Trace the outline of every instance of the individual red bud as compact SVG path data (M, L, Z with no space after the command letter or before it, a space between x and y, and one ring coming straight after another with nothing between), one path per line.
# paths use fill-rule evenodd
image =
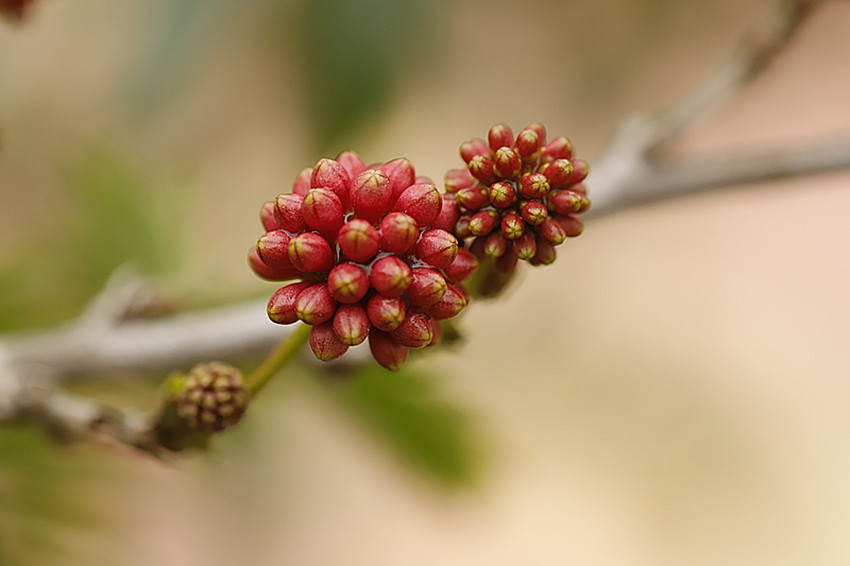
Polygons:
M261 222L264 228L267 232L270 231L280 229L281 227L275 216L274 211L275 205L274 201L266 201L261 208L260 216Z
M467 168L450 169L445 175L444 184L446 192L453 195L461 189L474 186L476 181Z
M369 336L369 345L372 355L379 364L390 371L398 371L405 365L408 355L408 347L398 343L389 333L376 330L372 330Z
M490 233L498 225L500 220L499 215L494 209L488 209L476 213L470 218L469 225L469 231L474 236L484 236Z
M514 138L510 127L504 124L498 124L491 127L488 133L489 148L495 153L500 147L509 147L513 144Z
M274 230L267 233L260 237L257 243L256 249L260 260L270 268L282 270L288 270L292 268L293 264L289 256L289 247L291 242L291 238L287 233L282 230Z
M417 267L412 269L412 280L406 294L407 302L414 307L424 307L429 306L437 302L446 291L447 285L445 278L437 271L431 268L421 267Z
M362 262L367 262L373 258L379 250L381 238L377 230L368 221L361 219L353 219L341 227L337 236L337 243L343 255L351 261Z
M498 271L505 273L513 273L517 267L519 259L512 246L506 251L506 253L495 260L495 265ZM507 280L506 280L501 283L507 283Z
M310 184L313 172L313 168L304 168L296 178L293 184L292 193L297 195L304 196L311 187Z
M487 155L477 155L472 158L468 165L470 173L479 181L483 184L488 185L495 181L494 163Z
M328 288L334 299L341 303L354 303L359 301L364 298L370 287L370 281L369 276L363 268L357 265L350 263L343 263L335 266L328 275Z
M519 175L522 164L519 154L513 149L509 147L502 147L495 151L493 159L494 168L496 172L501 178L508 179L516 179Z
M567 237L578 237L583 231L584 226L582 220L578 217L574 215L565 215L557 218L558 223L563 227Z
M419 236L419 228L417 222L412 217L407 214L399 212L393 212L385 216L381 223L379 229L381 241L381 249L387 252L402 255L412 248Z
M486 188L479 186L475 186L462 189L456 194L456 199L459 204L467 210L474 211L479 210L489 203L488 192Z
M327 235L335 235L344 223L344 216L343 205L339 197L331 189L321 188L313 188L305 195L302 205L302 214L305 222L312 229Z
M443 269L452 263L457 255L458 247L458 242L456 237L447 231L439 229L432 229L424 232L415 246L415 255L420 259L429 265L438 269Z
M350 210L349 186L350 178L344 167L338 162L331 159L323 158L316 165L313 170L311 178L311 188L327 188L334 192L343 204L344 210Z
M460 145L460 154L465 163L469 164L475 156L489 156L490 152L489 146L483 139L475 138Z
M439 228L451 232L454 228L460 214L457 201L449 195L442 195L442 206L439 214L432 224L432 228Z
M548 242L554 246L562 244L565 240L567 236L565 230L558 220L550 218L542 223L539 228L539 234Z
M303 274L294 267L284 268L272 268L265 264L261 259L258 253L256 245L249 250L248 258L249 264L253 271L261 278L271 281L284 281L298 278Z
M519 259L524 260L529 260L536 254L537 250L535 235L530 231L526 231L523 235L513 241L513 249Z
M471 233L469 229L469 223L472 216L468 214L464 214L459 216L458 221L456 222L454 230L447 230L454 233L458 239L464 239L471 236Z
M339 305L333 320L333 329L341 341L345 344L351 346L357 345L363 342L369 334L371 325L365 309L361 303Z
M369 279L373 288L381 295L388 297L395 297L403 295L410 285L412 278L412 271L409 265L397 256L392 255L383 257L377 260L372 264Z
M548 212L546 206L541 202L537 200L532 200L526 202L521 208L521 216L529 225L534 226L540 225L542 223L548 218Z
M393 190L391 181L384 172L373 169L367 169L352 180L350 190L350 196L354 213L359 217L368 221L373 224L377 223L392 208Z
M520 157L524 160L528 159L538 151L540 150L543 140L537 132L533 129L526 127L517 136L515 144L515 148Z
M486 257L497 258L504 255L508 246L508 241L500 231L494 231L483 240L483 253Z
M553 212L563 215L582 212L585 205L585 201L586 197L580 193L572 190L560 190L551 192L547 200Z
M309 232L299 234L292 238L289 244L288 254L292 264L302 272L319 272L331 270L335 262L334 254L327 240L318 234Z
M446 291L439 301L427 309L427 313L436 319L441 320L452 318L460 313L467 305L468 301L464 294L459 288L449 284Z
M294 233L304 230L306 226L302 213L302 206L307 190L302 194L281 194L275 199L273 212L276 220L281 228Z
M491 185L489 191L489 200L492 205L498 208L504 208L516 203L516 192L513 185L511 183L503 182L496 182Z
M551 188L562 188L568 184L573 172L573 164L569 161L565 159L558 159L547 165L543 173L549 181Z
M568 184L574 184L579 183L585 179L589 172L589 164L585 161L580 159L576 159L572 161L573 170L568 181Z
M385 173L390 181L392 189L392 200L393 202L409 187L415 183L415 170L413 164L408 160L404 158L398 158L388 162L380 167L381 171Z
M405 189L394 205L393 210L407 214L415 220L419 226L429 226L439 215L443 200L439 191L435 186L427 184L414 184Z
M557 137L549 142L542 151L543 158L548 161L559 159L572 159L573 153L573 147L571 142L565 137Z
M317 358L322 361L330 361L341 356L348 350L349 346L343 342L337 335L334 330L332 322L328 321L319 325L315 325L310 329L309 342L310 347Z
M272 296L267 306L267 312L269 319L278 324L291 324L295 322L299 319L295 306L296 299L301 292L311 286L311 282L296 282L279 288Z
M431 325L431 317L425 313L420 311L412 311L407 313L404 319L397 329L391 332L392 336L398 343L411 348L421 348L430 344L433 338L433 331Z
M336 160L347 172L349 179L353 179L367 169L365 164L358 154L352 151L344 151L337 156Z
M457 282L462 282L471 276L477 268L479 263L477 257L470 251L463 249L459 249L455 260L444 270L450 281Z
M531 173L521 176L519 189L524 198L535 199L543 198L550 190L550 185L545 175L537 173Z
M542 124L538 123L530 123L523 128L523 131L530 130L536 133L541 142L541 145L546 138L546 132L545 128Z
M295 311L298 318L304 322L311 325L316 325L321 324L331 319L336 311L338 303L331 295L326 283L318 283L310 286L301 291L297 296L295 300Z
M379 294L375 294L368 299L366 303L366 312L370 321L377 329L388 332L394 330L400 325L406 314L406 306L403 297L387 297Z
M502 218L501 227L501 231L506 238L510 240L514 240L522 236L525 232L525 223L521 216L511 211Z
M414 180L414 184L426 184L435 185L432 178L425 176L421 175L417 175Z
M533 265L550 265L557 259L557 252L554 246L542 237L538 237L537 242L537 250L535 255L528 261Z

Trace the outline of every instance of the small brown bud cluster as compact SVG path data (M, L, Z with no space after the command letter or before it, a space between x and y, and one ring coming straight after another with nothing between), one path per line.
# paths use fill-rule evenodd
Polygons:
M223 430L238 423L248 406L249 394L243 383L241 372L234 367L222 362L207 362L196 365L189 371L175 397L178 414L191 428L208 432L214 432Z
M462 241L469 242L469 248L478 258L494 258L496 269L505 272L513 272L519 260L526 260L535 265L550 264L556 259L555 247L563 243L567 237L578 236L584 228L579 215L588 209L590 202L583 182L588 173L588 163L574 157L573 145L563 136L547 142L545 130L541 124L529 124L515 136L508 126L499 123L489 130L487 140L475 139L460 145L460 154L468 167L449 171L445 177L446 197L455 200L456 221L453 232Z
M436 345L441 334L440 320L454 317L467 305L468 295L461 283L477 269L477 257L461 247L452 232L457 221L455 201L446 198L428 179L416 177L413 164L403 158L368 168L356 153L344 151L336 160L322 159L312 168L301 171L290 194L282 194L261 208L261 220L266 232L249 254L249 263L259 276L273 281L299 280L277 289L268 304L268 316L274 323L289 324L301 321L312 326L309 342L316 357L327 362L344 354L349 347L368 341L373 356L382 366L395 371L405 364L409 349Z

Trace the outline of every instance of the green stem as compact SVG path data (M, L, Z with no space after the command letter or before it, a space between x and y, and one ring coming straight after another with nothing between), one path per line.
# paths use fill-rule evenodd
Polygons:
M269 355L245 380L245 385L253 396L276 374L291 360L308 340L311 327L305 324L301 324L272 351Z

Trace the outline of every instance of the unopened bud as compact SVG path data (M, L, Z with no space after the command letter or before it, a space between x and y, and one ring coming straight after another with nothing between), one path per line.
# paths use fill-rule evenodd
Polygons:
M406 306L403 297L386 297L379 294L375 294L367 300L366 307L366 313L371 323L378 329L387 332L394 330L400 325L406 314Z
M412 271L409 265L397 256L392 255L383 257L377 260L372 264L369 279L373 288L381 295L388 297L396 297L404 294L410 285L412 278Z
M417 267L412 270L412 279L406 295L409 305L415 307L424 307L432 305L438 301L443 295L448 287L445 278L437 271L431 268L421 267Z
M543 149L542 153L544 160L549 161L559 159L572 159L573 153L573 147L571 142L565 137L557 137L549 142Z
M508 147L502 147L495 151L493 159L494 168L499 177L506 179L514 179L518 178L521 168L522 163L519 155L515 150Z
M249 250L248 258L249 264L255 274L264 279L271 281L284 281L297 278L301 276L301 272L292 266L284 269L270 267L262 261L255 246Z
M298 318L304 322L311 325L316 325L324 323L332 318L337 308L337 302L331 295L325 283L318 283L310 286L301 291L297 296L295 302L295 310Z
M290 236L282 230L275 230L266 233L258 239L256 248L259 259L266 265L274 269L284 270L288 270L292 268L293 264L289 256L289 248L291 241Z
M550 190L550 185L548 179L542 174L536 173L524 174L520 180L520 192L525 198L534 199L538 199L544 197Z
M546 165L543 173L549 182L552 188L561 188L567 185L573 172L573 166L571 162L565 159L558 159Z
M556 248L544 238L538 237L537 242L537 250L535 255L528 261L533 265L550 265L556 260L557 254Z
M404 158L398 158L384 164L380 168L389 178L392 188L392 200L393 202L409 187L415 183L415 169L413 164L408 160Z
M479 181L483 184L488 185L495 181L495 173L493 161L486 155L476 155L469 163L468 165L470 173Z
M414 248L416 256L429 265L438 269L443 269L453 262L458 252L458 242L456 237L449 232L439 229L432 229L424 232L417 243Z
M565 215L557 218L558 223L563 227L567 237L578 237L583 231L584 226L582 220L578 217L574 215Z
M533 200L525 202L521 209L521 216L529 225L534 226L540 225L542 223L548 218L548 212L545 205L541 202L537 200Z
M343 255L351 261L362 262L367 262L373 258L377 253L380 247L380 236L377 230L368 221L361 219L353 219L341 227L337 236L337 243Z
M412 311L407 313L404 319L397 329L392 332L392 336L398 343L411 348L421 348L429 345L433 338L433 332L431 326L431 317L423 312L419 311Z
M332 322L328 321L319 325L315 325L310 329L309 342L310 347L317 358L322 361L330 361L341 356L348 350L349 346L343 342L337 335L334 330Z
M543 140L534 129L526 128L521 131L517 136L515 146L518 153L523 160L526 160L536 153L540 148Z
M520 215L513 212L511 212L502 217L501 227L501 231L506 238L510 240L514 240L522 236L525 232L525 223Z
M576 191L568 190L559 190L552 192L547 200L552 211L558 214L564 215L574 213L581 211L584 205L584 196Z
M488 209L476 213L470 218L469 225L469 231L474 236L483 236L488 234L493 231L494 228L499 225L500 218L498 213L492 209Z
M377 223L392 207L393 190L391 182L384 172L373 169L367 169L351 181L350 196L354 212L359 217L373 224Z
M491 127L488 133L489 148L494 152L503 147L511 147L513 144L514 138L510 127L504 124L498 124Z
M208 432L215 432L223 430L238 423L248 406L250 395L243 382L242 374L237 368L222 362L207 362L194 366L184 378L182 389L175 399L178 414L191 428Z
M454 228L460 214L457 201L449 195L442 195L442 206L439 214L432 224L432 228L439 228L451 232Z
M379 229L381 241L381 247L384 251L402 255L412 248L419 236L419 230L417 222L410 216L404 213L398 212L392 212L385 217L381 222Z
M455 195L458 203L467 210L474 211L480 209L489 203L488 192L486 188L479 186L475 186L462 189Z
M415 184L408 187L398 198L393 208L394 211L407 214L415 220L419 226L429 226L439 215L443 200L439 191L435 186L428 184Z
M306 227L302 213L302 204L307 191L302 194L282 194L277 197L274 202L274 214L278 223L282 229L295 233L304 229Z
M445 175L444 184L446 192L450 194L453 194L464 188L475 186L476 180L469 172L467 168L450 169Z
M334 160L323 158L316 165L313 170L311 178L311 188L327 188L334 192L340 200L345 210L350 210L349 186L350 178L347 172L343 166Z
M441 320L451 318L457 315L467 306L468 302L464 294L458 288L453 285L449 284L446 291L439 301L427 309L427 313L436 319Z
M352 304L344 304L339 306L334 316L333 323L333 329L341 341L345 344L351 346L357 345L363 342L369 334L371 325L365 309L359 302Z
M306 232L297 235L290 240L288 252L291 263L300 271L309 273L327 271L331 269L335 262L334 254L327 240L318 234Z
M515 189L511 183L503 182L496 182L491 185L489 191L489 200L496 208L505 208L515 203L517 198Z
M508 245L508 241L500 231L494 231L486 237L483 243L483 252L486 257L497 258L505 254Z
M459 249L455 260L444 270L450 281L457 282L462 282L471 276L477 268L479 263L477 257L469 251L464 249Z
M460 147L460 154L465 163L469 164L474 157L479 156L489 156L490 152L489 146L483 139L476 138L463 143Z
M548 242L554 246L562 244L565 240L567 236L566 232L561 224L556 219L549 218L542 223L539 228L539 234Z
M261 208L260 216L261 222L264 228L267 232L270 231L280 229L281 227L274 214L275 205L274 201L266 201Z
M336 160L347 172L349 179L353 179L358 175L363 172L366 168L365 164L358 154L352 151L344 151L337 156Z
M568 181L568 184L574 184L582 182L589 174L589 164L585 161L580 159L572 160L573 171Z
M313 188L305 195L302 205L302 213L304 220L310 228L324 234L335 235L343 224L344 220L343 204L338 196L331 190L324 188Z
M527 231L521 236L513 241L513 249L519 259L524 260L530 260L537 253L536 238L532 231Z
M303 197L311 187L310 184L313 172L313 168L304 168L299 174L294 181L292 189L292 193Z
M370 283L369 276L363 268L351 263L343 263L335 266L330 272L328 276L328 288L333 298L341 303L354 303L360 301L366 294L370 287Z
M390 371L398 371L405 365L408 355L408 347L398 343L389 333L376 330L372 330L369 336L369 345L372 355L379 364Z
M312 284L304 281L289 284L278 289L272 296L267 306L267 313L270 320L278 324L291 324L295 322L299 319L295 308L295 302L299 294Z

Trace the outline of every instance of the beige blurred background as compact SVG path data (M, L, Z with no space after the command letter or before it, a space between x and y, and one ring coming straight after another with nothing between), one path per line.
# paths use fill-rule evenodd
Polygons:
M57 564L185 565L189 564L408 565L716 565L842 565L850 562L850 252L850 174L839 173L718 190L590 220L581 238L565 243L554 266L527 270L504 299L472 305L460 324L468 339L461 347L418 358L414 365L436 372L441 387L474 420L485 465L478 485L459 491L441 488L415 474L327 401L316 384L274 385L243 428L216 445L215 453L168 466L98 445L56 449L56 460L94 458L98 472L72 484L109 520L87 527L50 522L42 530L75 550ZM715 66L771 3L765 0L668 3L655 0L420 3L416 42L379 113L335 136L316 136L299 60L308 57L288 15L301 27L308 2L122 2L41 0L21 25L0 24L0 260L13 257L32 240L64 237L54 226L74 209L69 180L92 155L115 155L158 193L189 203L178 222L160 228L183 254L162 281L176 292L212 301L267 294L273 289L244 268L244 252L259 235L258 208L319 157L353 147L369 162L405 156L438 181L446 169L458 166L457 145L496 123L544 122L551 135L567 135L591 163L624 115L671 104ZM827 1L767 73L689 134L676 151L736 152L791 143L799 145L850 135L850 3ZM9 514L6 533L20 529ZM62 272L47 275L61 286Z

